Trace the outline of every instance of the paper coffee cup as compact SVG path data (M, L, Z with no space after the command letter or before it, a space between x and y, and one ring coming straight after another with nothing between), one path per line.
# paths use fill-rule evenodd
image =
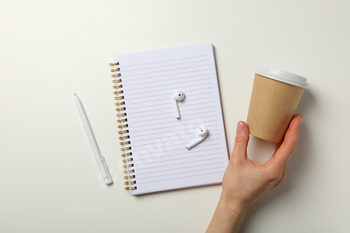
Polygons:
M247 121L249 128L250 134L258 138L278 143L282 142L285 133L297 107L305 89L308 89L307 79L303 77L275 68L261 64L255 71L255 77L251 97Z

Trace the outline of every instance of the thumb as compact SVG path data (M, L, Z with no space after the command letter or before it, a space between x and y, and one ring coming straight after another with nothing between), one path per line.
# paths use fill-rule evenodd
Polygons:
M249 139L249 132L248 127L245 122L241 121L237 123L237 129L234 147L232 154L232 156L236 157L237 158L246 159L247 157L247 147Z

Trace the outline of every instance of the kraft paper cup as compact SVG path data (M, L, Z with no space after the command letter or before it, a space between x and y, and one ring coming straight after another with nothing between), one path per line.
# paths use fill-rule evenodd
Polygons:
M255 77L251 97L247 121L249 128L250 134L258 138L273 142L280 143L282 142L284 135L292 117L297 107L305 89L308 89L307 79L303 77L275 68L266 65L262 65L255 70Z

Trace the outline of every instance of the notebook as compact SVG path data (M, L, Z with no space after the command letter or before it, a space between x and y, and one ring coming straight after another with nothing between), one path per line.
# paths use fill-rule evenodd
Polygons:
M139 195L157 192L217 184L221 184L223 176L229 160L216 68L213 47L211 43L194 45L119 55L114 56L114 62L110 63L112 74L118 125L119 137L122 152L125 184L125 189L130 191L131 195ZM206 139L191 149L187 150L186 145L198 138L197 130L199 126L206 127L209 133ZM177 91L185 92L185 100L177 102L181 118L176 119L173 103L173 94Z

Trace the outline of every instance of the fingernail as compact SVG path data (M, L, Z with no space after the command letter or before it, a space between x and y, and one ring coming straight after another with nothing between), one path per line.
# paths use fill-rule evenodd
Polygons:
M238 122L237 127L237 131L242 131L243 129L243 123L242 122Z
M300 118L299 125L301 125L303 118Z

